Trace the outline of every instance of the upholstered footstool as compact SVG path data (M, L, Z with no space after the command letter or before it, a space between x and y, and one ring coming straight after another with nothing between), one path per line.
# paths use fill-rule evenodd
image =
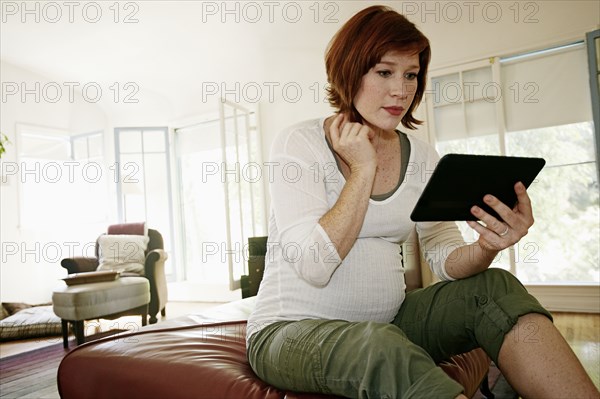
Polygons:
M127 315L142 315L142 326L146 325L150 295L149 281L144 277L122 277L112 281L98 282L92 283L62 286L53 291L52 300L54 313L61 318L63 342L64 347L68 348L68 323L73 324L77 345L84 343L84 321L95 319L112 319Z
M189 315L149 326L140 330L115 337L102 338L72 350L62 359L57 375L58 390L62 399L94 398L99 399L142 399L155 398L188 399L337 399L337 396L294 392L276 388L262 381L255 375L248 362L246 354L246 320L211 322L198 315ZM477 390L489 367L490 360L482 349L477 349L470 352L455 356L439 365L445 372L464 387L466 396L472 397Z

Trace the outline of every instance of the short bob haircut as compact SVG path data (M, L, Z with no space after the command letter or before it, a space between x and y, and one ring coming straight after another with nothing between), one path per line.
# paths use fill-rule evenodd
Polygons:
M412 114L421 101L425 90L427 71L431 55L429 40L406 18L389 7L383 6L371 6L356 14L342 26L332 39L326 51L325 62L329 86L327 90L329 103L341 113L348 113L353 121L362 123L363 119L354 106L353 101L360 87L363 76L382 59L385 54L390 51L398 51L419 54L419 60L420 70L417 77L418 84L414 99L401 122L403 126L409 129L414 129L423 122L414 118Z

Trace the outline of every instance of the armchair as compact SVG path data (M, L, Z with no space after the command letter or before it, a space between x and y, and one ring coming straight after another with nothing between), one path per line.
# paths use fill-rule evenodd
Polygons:
M164 264L167 258L167 254L164 250L164 245L162 236L157 230L147 229L149 240L145 254L144 271L143 277L148 279L150 287L150 302L148 307L148 311L150 316L149 323L153 324L157 322L157 314L160 312L163 317L166 315L166 305L168 298L168 292ZM95 257L78 257L66 258L61 261L61 266L67 270L69 274L95 271L99 264L99 244L97 238L95 246ZM144 223L127 223L108 226L107 234L135 234L144 228ZM121 275L123 276L140 276L138 274L128 272Z

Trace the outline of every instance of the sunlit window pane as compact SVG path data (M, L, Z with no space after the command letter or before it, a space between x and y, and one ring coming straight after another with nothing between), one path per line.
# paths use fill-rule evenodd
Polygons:
M507 155L517 156L540 157L546 159L546 166L553 166L589 162L595 162L594 145L594 130L592 121L580 123L514 132L506 133L506 141Z
M528 234L518 246L521 250L516 259L517 267L517 275L523 282L600 282L600 266L599 196L595 162L586 164L551 167L545 168L529 192L534 206L535 223Z
M173 245L170 176L170 170L166 137L167 133L167 128L147 128L139 129L117 128L115 138L118 144L117 153L118 178L116 182L121 195L119 203L120 217L123 222L145 222L149 228L159 231L163 238L165 251L171 254ZM167 274L173 274L175 259L173 255L165 265Z
M20 138L19 165L21 169L20 188L21 205L20 210L21 223L25 228L54 229L58 226L76 228L94 223L106 222L108 218L108 198L107 171L104 164L102 146L96 153L96 157L91 158L88 149L88 138L98 138L102 142L102 133L71 136L65 132L24 125L20 127Z
M600 227L599 194L594 126L591 119L588 89L583 72L573 81L573 71L585 71L587 67L583 45L579 44L501 60L492 67L469 68L466 64L463 71L432 77L435 144L440 155L452 153L486 154L545 158L545 168L527 190L532 201L535 223L524 238L511 249L501 252L491 265L513 271L525 283L565 284L572 283L598 283L600 279ZM503 102L481 100L476 88L485 86L502 87ZM465 223L459 222L461 230L468 241L475 241L478 237ZM450 98L459 81L463 83L463 97ZM471 94L470 87L475 89Z

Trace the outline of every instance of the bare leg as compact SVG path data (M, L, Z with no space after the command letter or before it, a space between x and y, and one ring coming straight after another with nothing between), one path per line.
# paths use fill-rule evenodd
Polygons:
M542 398L546 399L557 398L596 398L600 398L600 394L566 341L548 318L539 314L528 314L519 318L518 322L510 333L505 336L499 355L498 366L507 380L516 391L525 398Z

